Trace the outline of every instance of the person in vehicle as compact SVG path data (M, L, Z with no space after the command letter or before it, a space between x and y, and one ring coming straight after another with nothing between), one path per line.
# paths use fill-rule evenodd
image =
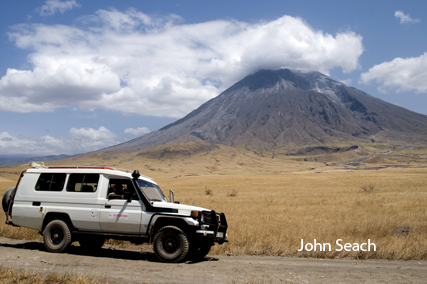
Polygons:
M116 184L110 184L110 190L114 190L108 195L108 199L122 199L124 198L123 185L120 183Z

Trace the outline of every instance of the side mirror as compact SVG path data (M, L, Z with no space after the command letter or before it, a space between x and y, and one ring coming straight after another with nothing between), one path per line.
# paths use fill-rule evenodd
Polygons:
M132 200L132 193L130 192L126 192L122 193L124 194L124 199L128 200L126 201L130 203Z

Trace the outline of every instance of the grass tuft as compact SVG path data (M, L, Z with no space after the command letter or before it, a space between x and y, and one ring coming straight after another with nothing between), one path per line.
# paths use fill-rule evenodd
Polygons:
M373 192L375 188L375 185L373 184L365 184L367 185L362 185L360 188L365 192L363 193L367 193L368 194Z
M213 195L213 194L212 190L206 187L205 188L205 195Z

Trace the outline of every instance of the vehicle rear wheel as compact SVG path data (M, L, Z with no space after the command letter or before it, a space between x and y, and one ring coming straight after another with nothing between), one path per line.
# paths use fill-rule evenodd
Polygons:
M43 236L44 244L47 250L51 252L58 253L64 252L68 248L71 243L71 234L70 230L68 226L64 221L60 220L53 220L47 225L44 231Z
M174 263L182 261L187 255L189 251L189 243L188 236L179 228L175 226L165 226L158 231L154 238L153 245L154 252L158 259L164 262L170 263Z
M9 209L10 204L12 201L12 197L14 194L15 187L10 187L4 194L2 200L2 206L5 213L7 213Z
M100 238L83 238L85 239L80 239L79 242L80 246L85 249L91 251L101 249L104 244L105 240L106 239Z

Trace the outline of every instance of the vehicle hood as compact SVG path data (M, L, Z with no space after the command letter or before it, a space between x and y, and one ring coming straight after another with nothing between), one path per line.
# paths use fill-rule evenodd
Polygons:
M179 214L191 215L191 211L211 211L210 209L194 206L189 205L172 203L166 202L152 202L152 206L158 208L162 208L177 209Z

